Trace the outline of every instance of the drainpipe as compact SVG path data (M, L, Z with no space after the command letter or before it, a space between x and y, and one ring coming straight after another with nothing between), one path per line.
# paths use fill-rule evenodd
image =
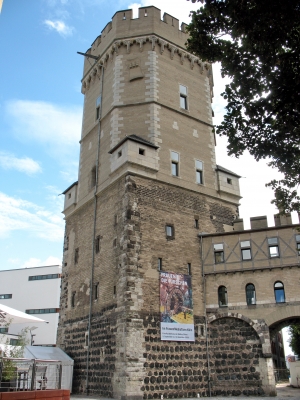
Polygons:
M100 95L101 102L100 105L100 110L98 124L98 136L97 151L96 168L96 172L94 192L94 209L93 226L92 249L92 259L90 281L90 288L89 305L88 328L88 337L87 350L86 373L86 393L88 396L88 392L89 376L88 378L89 370L89 365L90 355L89 357L90 349L90 343L91 321L92 315L93 293L94 272L95 254L95 241L96 229L97 207L97 198L98 180L99 176L98 175L100 155L100 144L101 126L102 104L103 83L104 73L104 67L102 66L101 72Z
M211 397L211 379L210 364L209 347L208 326L207 320L206 305L206 278L204 270L203 248L203 237L205 234L204 232L197 234L200 239L200 243L201 261L202 274L203 290L204 303L205 321L206 341L206 347L207 365L208 379L208 383L209 397Z

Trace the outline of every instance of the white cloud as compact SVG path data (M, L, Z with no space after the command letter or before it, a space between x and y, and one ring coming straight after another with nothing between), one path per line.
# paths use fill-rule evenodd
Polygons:
M28 142L30 140L46 145L49 152L57 158L63 158L70 155L73 157L79 147L79 143L81 128L82 108L77 106L64 107L49 103L40 101L18 100L13 100L6 103L6 109L8 123L12 125L12 129L15 134L20 140Z
M0 152L0 166L5 169L14 169L18 171L23 172L29 175L42 171L41 167L40 167L39 163L28 157L18 158L11 154L6 152Z
M50 30L54 30L62 36L64 37L71 36L72 36L74 29L74 28L67 25L63 21L59 20L45 20L44 23Z
M14 231L25 231L29 236L37 237L56 242L57 241L62 241L64 232L64 222L59 212L55 211L50 211L35 204L22 199L11 197L1 192L0 193L0 237L8 237Z
M22 264L20 268L32 268L42 266L61 265L61 260L58 258L53 256L49 256L46 260L42 261L41 259L35 258L31 258L26 261Z

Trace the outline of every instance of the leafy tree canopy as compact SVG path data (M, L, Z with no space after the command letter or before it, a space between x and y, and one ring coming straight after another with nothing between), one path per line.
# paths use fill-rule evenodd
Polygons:
M290 346L295 354L299 355L300 357L300 323L292 325L289 328L290 339L289 342Z
M279 181L273 180L268 184L276 192L274 202L281 211L300 210L300 198L297 193L300 171L300 107L300 0L290 0L286 2L281 0L203 0L201 8L191 13L192 21L188 28L190 36L188 40L188 50L205 60L221 62L221 75L231 77L231 83L227 85L223 96L227 101L226 114L222 123L216 129L217 134L228 136L228 154L238 157L247 149L257 160L269 158L271 167L276 167L284 176Z

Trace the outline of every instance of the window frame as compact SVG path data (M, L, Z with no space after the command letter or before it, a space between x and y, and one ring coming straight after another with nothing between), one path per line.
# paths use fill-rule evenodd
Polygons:
M162 259L163 258L159 257L157 263L157 267L158 271L162 271Z
M255 285L252 283L248 283L245 287L246 297L246 301L248 306L256 305L256 292ZM249 297L249 293L253 293L255 295L253 296ZM248 289L251 285L253 288L253 290ZM254 299L254 302L250 301L248 301L252 299Z
M0 294L0 299L2 300L7 299L11 299L12 298L12 294Z
M175 237L175 228L173 224L167 223L165 226L166 239L169 240L173 240ZM170 229L170 235L168 231L168 230Z
M252 259L252 255L251 240L242 240L240 241L241 257L242 261L251 261ZM249 251L250 253L250 258L244 258L244 253L245 251ZM247 241L249 244L242 245L242 243L246 243Z
M268 237L267 240L268 244L269 256L270 259L276 258L280 258L279 243L278 237ZM271 250L271 249L275 248L277 249L277 253L276 255L272 255ZM271 240L276 240L276 243L270 243Z
M219 307L228 307L228 296L227 287L223 285L220 285L218 288L218 301ZM224 294L224 298L225 304L222 304L222 301L221 296L223 296ZM223 292L223 288L225 289Z
M179 171L180 155L179 153L172 150L171 151L171 175L174 176L179 177ZM177 161L175 156L175 158L174 159L173 154L174 156L177 155L178 157ZM173 172L173 168L175 168L175 175Z
M215 264L220 264L225 262L225 256L224 247L224 243L215 243L213 244L214 256L214 260ZM218 254L222 254L222 259L221 261L217 261L216 255L220 255ZM217 249L216 246L222 246L222 249Z
M96 105L96 121L98 121L100 119L101 115L101 96L102 95L98 96L95 103Z
M77 264L78 264L79 258L79 248L76 248L74 254L74 263Z
M284 286L283 282L279 281L276 281L274 284L274 296L276 304L282 304L286 302L286 299ZM280 298L283 298L283 301L279 301L279 297L278 298L277 295L280 291L282 291L283 297ZM281 286L278 286L276 287L277 284L281 284ZM279 296L279 294L278 295Z
M97 255L100 251L100 235L97 235L95 239L95 252Z
M296 246L296 250L299 257L300 255L300 235L298 234L296 234L295 236Z
M195 161L196 179L196 183L199 185L203 185L204 183L204 178L203 180L204 174L203 161L196 159ZM201 169L197 164L197 163L201 163L202 165ZM199 179L198 181L198 177L199 175Z
M184 85L180 84L179 85L179 101L180 109L184 110L188 110L188 87ZM185 90L182 90L182 88L185 88ZM184 107L181 106L183 105Z

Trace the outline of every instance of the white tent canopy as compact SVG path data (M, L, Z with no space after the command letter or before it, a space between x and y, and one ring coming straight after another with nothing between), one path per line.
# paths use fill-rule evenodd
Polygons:
M34 316L17 310L2 304L0 304L0 327L6 324L14 324L31 322L38 323L43 322L47 323L49 322Z

